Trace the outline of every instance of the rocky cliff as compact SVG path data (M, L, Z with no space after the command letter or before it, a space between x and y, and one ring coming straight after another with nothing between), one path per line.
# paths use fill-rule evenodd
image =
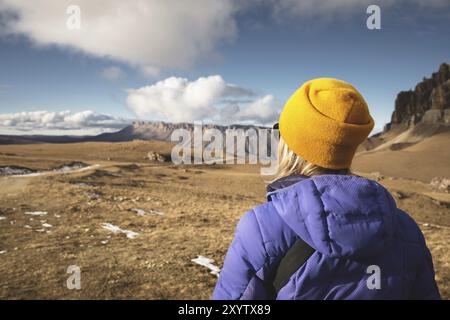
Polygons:
M148 121L137 121L131 125L117 132L111 133L105 133L92 138L94 141L129 141L137 139L146 140L171 141L171 134L177 129L184 129L190 132L194 132L194 124L190 123L171 123L159 121L158 122ZM226 126L225 125L207 124L203 124L201 127L202 130L211 129L215 129L223 133L228 129L241 129L245 131L252 129L264 128L264 127L249 125L242 125L238 124Z
M410 127L419 123L432 124L450 124L450 65L446 63L442 63L437 73L432 74L431 78L424 78L421 82L417 84L414 90L400 92L397 96L395 103L395 109L392 115L391 122L386 126L385 131L389 131L392 127Z

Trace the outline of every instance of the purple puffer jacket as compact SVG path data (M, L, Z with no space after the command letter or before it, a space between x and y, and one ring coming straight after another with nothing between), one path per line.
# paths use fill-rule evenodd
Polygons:
M386 189L376 182L357 176L333 175L323 175L306 179L300 176L292 176L280 181L290 185L286 187L278 181L281 188L268 194L269 201L246 213L237 225L235 237L226 255L223 268L213 294L213 299L406 299L439 299L440 295L435 281L432 259L422 234L416 223L405 213L396 207L395 201ZM289 281L275 297L271 283L278 263L299 237L316 250L303 266L290 277ZM372 282L374 275L368 267L374 265L379 267L380 289L366 285Z

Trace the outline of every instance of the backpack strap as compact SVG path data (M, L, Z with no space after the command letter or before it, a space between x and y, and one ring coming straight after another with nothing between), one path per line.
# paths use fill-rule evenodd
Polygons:
M279 292L288 282L291 277L308 259L315 251L315 249L308 245L304 240L298 239L281 260L275 272L274 279L272 283L275 290L276 296Z

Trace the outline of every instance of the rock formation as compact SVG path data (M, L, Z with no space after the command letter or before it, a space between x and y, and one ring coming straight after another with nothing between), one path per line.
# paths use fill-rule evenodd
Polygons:
M167 161L166 160L166 158L162 155L158 153L153 151L149 151L145 159L152 161L163 162Z
M450 65L444 62L440 67L438 72L432 74L431 78L424 78L421 82L417 84L414 90L400 92L397 96L395 103L395 109L392 115L391 122L386 126L385 131L389 131L391 128L401 126L406 127L410 127L419 123L432 124L450 124Z

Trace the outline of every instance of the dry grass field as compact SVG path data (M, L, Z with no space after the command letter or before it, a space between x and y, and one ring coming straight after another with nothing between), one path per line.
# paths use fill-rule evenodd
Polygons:
M170 153L171 145L167 143L135 141L124 143L101 143L14 145L0 146L0 167L13 166L41 170L56 168L75 161L94 166L84 170L50 172L42 175L26 176L0 176L0 299L208 299L217 278L206 268L190 261L201 255L215 260L217 267L222 265L224 255L233 236L234 228L239 217L252 207L265 201L265 182L257 166L218 165L212 166L175 166L170 163L151 162L144 159L148 151L153 150L165 155ZM434 191L427 182L376 174L362 173L380 182L393 192L399 206L409 212L422 228L432 252L441 292L444 298L450 298L450 218L448 194ZM70 290L66 288L67 269L71 264L81 267L81 290ZM104 228L104 222L138 234L134 238L122 233L114 233ZM46 212L41 215L28 214L37 211ZM358 170L363 166L358 159Z

